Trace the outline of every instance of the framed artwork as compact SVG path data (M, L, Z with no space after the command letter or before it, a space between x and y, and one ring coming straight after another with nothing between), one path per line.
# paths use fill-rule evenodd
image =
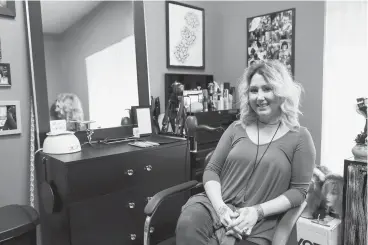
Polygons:
M8 17L13 18L15 18L16 14L15 5L15 1L13 0L12 1L6 0L0 0L0 16Z
M11 79L10 68L10 64L6 63L0 63L0 87L7 87L11 86Z
M177 2L167 1L166 4L166 24L167 68L180 68L205 69L205 19L204 17L205 13L204 9Z
M20 106L20 102L18 101L0 101L0 135L20 134L21 132L21 119Z
M279 60L286 65L290 72L294 75L295 67L295 8L293 8L254 17L247 18L247 64L248 66L260 60L276 59Z

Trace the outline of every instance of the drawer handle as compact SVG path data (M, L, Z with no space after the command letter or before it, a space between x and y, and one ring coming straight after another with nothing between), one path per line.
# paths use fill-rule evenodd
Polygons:
M146 165L144 169L147 171L151 171L152 170L152 166L151 165L147 165L147 167Z
M152 198L153 197L148 197L146 198L147 202L151 200Z
M130 234L130 236L131 240L135 240L136 238L136 234Z
M135 203L134 202L130 202L129 204L129 208L131 208L131 209L135 207Z
M126 171L126 174L130 176L132 176L134 174L134 170L130 169Z
M154 227L150 227L150 233L153 233L154 231Z

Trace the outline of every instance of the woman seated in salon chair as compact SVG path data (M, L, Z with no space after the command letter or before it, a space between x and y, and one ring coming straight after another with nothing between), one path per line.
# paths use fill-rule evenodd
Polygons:
M308 130L300 125L298 120L299 108L299 101L302 88L300 84L294 82L286 67L276 60L256 63L247 68L239 87L239 91L241 103L240 120L230 125L222 136L204 172L203 181L205 192L192 196L183 207L176 228L176 245L218 244L231 245L235 244L252 245L270 245L272 240L276 225L281 215L290 209L300 205L304 201L315 165L316 152L312 138Z

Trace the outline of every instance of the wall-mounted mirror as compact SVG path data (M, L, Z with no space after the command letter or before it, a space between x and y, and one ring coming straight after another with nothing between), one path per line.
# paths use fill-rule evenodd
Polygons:
M32 84L36 108L36 118L39 130L41 145L46 133L50 131L50 120L67 119L67 129L73 131L80 131L85 129L84 125L73 121L94 121L89 127L96 130L97 137L102 138L115 137L124 131L128 124L121 119L128 117L131 106L148 105L149 101L144 14L143 1L26 1L25 6L31 66Z

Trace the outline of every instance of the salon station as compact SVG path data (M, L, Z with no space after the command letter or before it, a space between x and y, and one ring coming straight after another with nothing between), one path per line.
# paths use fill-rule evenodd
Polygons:
M361 1L128 1L0 1L0 244L5 245L227 245L367 245L367 124L368 84L365 80L368 50L368 3Z

